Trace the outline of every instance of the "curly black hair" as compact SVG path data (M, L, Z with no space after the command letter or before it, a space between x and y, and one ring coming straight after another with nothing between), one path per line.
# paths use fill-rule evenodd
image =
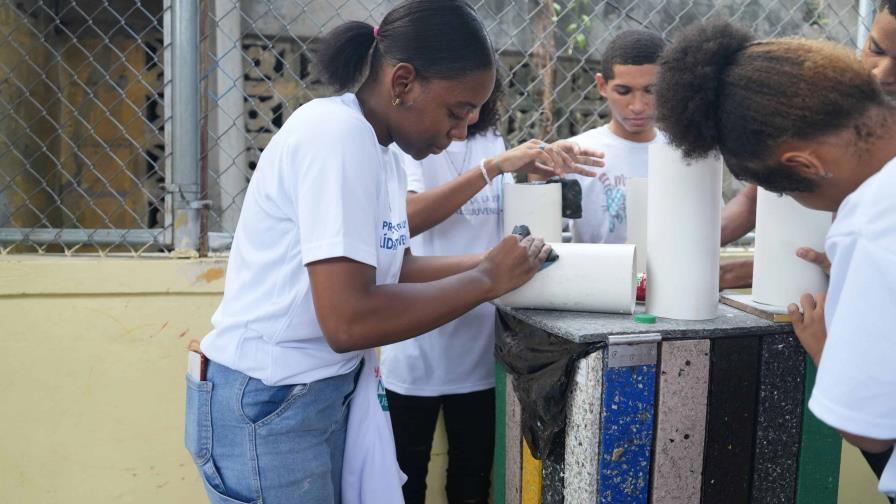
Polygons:
M502 101L504 94L503 80L505 75L503 69L499 63L496 67L495 85L491 94L485 103L481 106L478 119L476 122L468 126L468 136L472 136L480 134L485 134L492 130L496 130L499 122L502 110Z
M721 19L689 27L665 52L661 59L656 93L658 125L665 131L670 142L690 158L702 157L718 149L733 175L778 193L814 191L817 183L782 164L776 155L778 146L786 140L811 140L845 128L861 126L871 107L886 106L886 100L876 82L851 52L833 43L796 38L785 38L757 41L749 31Z

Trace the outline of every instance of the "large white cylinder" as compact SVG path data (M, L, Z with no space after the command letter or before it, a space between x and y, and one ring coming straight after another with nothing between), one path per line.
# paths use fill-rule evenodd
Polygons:
M688 320L703 320L715 318L718 312L719 261L722 192L722 166L720 156L711 156L701 160L686 160L679 151L666 143L656 142L649 147L648 175L647 280L647 311L659 317Z
M516 225L527 225L534 236L542 237L546 242L562 242L562 189L560 183L520 183L503 185L504 233L510 233Z
M647 250L647 214L648 178L629 178L626 182L625 190L626 194L626 204L627 238L626 243L637 245L637 261L636 272L641 273L646 272Z
M550 243L559 256L559 259L535 275L532 280L515 290L499 298L498 302L509 307L631 314L634 310L636 299L635 246L622 244L574 244Z
M756 302L777 306L786 306L791 303L798 303L803 292L815 294L827 288L827 277L821 268L796 256L796 250L800 247L810 247L823 252L825 238L832 221L832 213L812 210L804 207L788 196L779 196L760 188L758 192L752 298Z

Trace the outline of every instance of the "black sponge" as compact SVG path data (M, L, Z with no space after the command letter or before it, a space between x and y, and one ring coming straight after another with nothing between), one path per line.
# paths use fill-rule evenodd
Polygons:
M512 234L520 236L522 238L524 238L531 235L531 231L527 225L518 225L513 228ZM550 254L542 267L542 269L547 266L558 260L559 256L556 251L552 249Z
M551 177L546 183L561 183L562 213L562 217L570 219L581 219L583 214L582 205L583 191L580 182L575 179L562 179L559 177Z

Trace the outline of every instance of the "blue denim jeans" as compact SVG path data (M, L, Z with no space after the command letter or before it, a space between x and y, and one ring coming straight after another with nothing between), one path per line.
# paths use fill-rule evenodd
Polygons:
M258 380L219 364L209 362L206 381L198 382L187 376L185 444L199 470L211 504L296 504L339 504L341 477L348 402L354 390L359 368L345 374L301 385L268 386Z

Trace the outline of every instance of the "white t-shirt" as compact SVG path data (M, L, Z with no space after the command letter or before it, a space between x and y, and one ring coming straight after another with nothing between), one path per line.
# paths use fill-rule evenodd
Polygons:
M336 97L312 100L295 111L266 147L248 187L229 258L223 299L212 319L214 330L202 340L202 350L210 359L272 385L306 383L348 372L357 365L361 352L336 353L327 345L314 310L306 265L326 258L345 257L375 267L377 284L397 283L405 250L409 241L406 211L406 181L399 157L391 149L379 145L372 127L363 116L355 95L349 93Z
M597 176L593 178L576 175L568 176L578 180L582 186L583 194L582 206L583 214L582 218L570 221L574 243L625 243L627 236L625 181L630 178L646 178L648 174L648 149L653 142L665 142L665 136L659 131L653 141L640 143L627 140L612 133L608 124L588 131L570 139L583 147L600 150L605 153L605 167L596 169Z
M896 308L896 159L893 159L846 198L838 210L837 217L827 235L825 248L832 265L825 310L827 337L809 405L812 412L826 423L840 430L861 436L886 440L896 439L896 332L892 318ZM879 490L892 495L896 492L896 457L891 457L880 480Z
M381 353L383 380L388 389L405 395L432 396L473 392L494 387L494 329L495 307L484 303L457 319L421 336L383 347ZM427 256L459 255L483 252L497 245L503 235L500 200L503 181L499 179L484 188L445 221L411 240L414 255ZM505 152L505 144L500 136L490 133L471 137L465 141L453 142L443 153L418 161L406 156L404 166L407 173L409 191L424 192L449 182L484 159ZM511 181L511 176L501 176Z

